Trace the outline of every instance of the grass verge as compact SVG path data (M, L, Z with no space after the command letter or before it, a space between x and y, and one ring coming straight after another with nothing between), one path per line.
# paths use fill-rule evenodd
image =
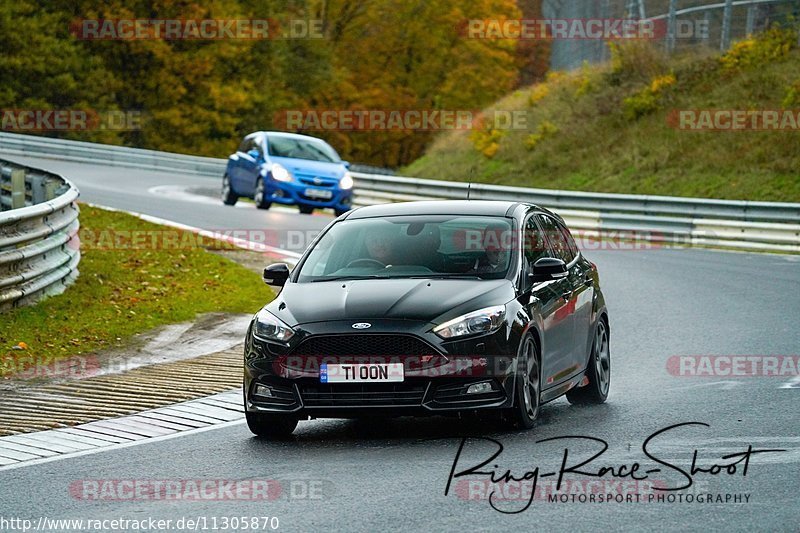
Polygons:
M194 319L199 314L207 312L253 313L274 296L258 274L201 246L167 246L167 240L164 246L83 246L78 281L61 295L47 299L34 306L16 309L0 315L0 375L6 376L22 370L31 364L46 365L59 360L108 348L123 348L133 335L160 326ZM81 235L131 235L136 234L157 235L166 228L126 214L81 205ZM169 228L175 243L200 242L187 233ZM99 237L92 244L101 244Z

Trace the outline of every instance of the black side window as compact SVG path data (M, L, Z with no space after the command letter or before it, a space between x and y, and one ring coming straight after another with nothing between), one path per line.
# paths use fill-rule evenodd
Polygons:
M569 249L571 255L573 259L579 255L579 250L575 241L569 229L563 224L559 223L559 226L564 237L566 243Z
M523 247L524 245L524 254L527 262L531 268L535 262L542 258L550 256L544 234L539 228L533 216L527 219L525 226Z
M571 249L568 240L567 235L557 221L550 216L539 215L539 221L546 236L548 242L552 251L553 257L560 259L569 264L576 256Z

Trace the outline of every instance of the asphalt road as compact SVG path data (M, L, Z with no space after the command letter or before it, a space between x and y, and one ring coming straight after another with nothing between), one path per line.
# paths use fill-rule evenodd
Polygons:
M572 407L563 399L544 406L538 426L530 432L502 432L482 428L474 422L435 418L374 423L320 420L301 423L292 442L270 443L254 439L243 424L0 472L0 513L2 517L77 519L172 519L206 517L206 530L222 525L223 517L278 517L281 530L412 531L484 531L511 528L563 531L606 530L661 530L798 531L800 463L800 388L782 388L791 377L707 377L673 376L668 370L669 357L685 355L800 355L800 258L697 250L608 250L584 252L598 265L611 316L612 384L609 403L598 407ZM127 209L209 229L267 227L280 230L319 229L329 217L233 208L148 193L156 186L208 187L210 179L26 158L12 158L62 172L77 184L85 201ZM581 468L587 472L610 466L621 477L621 466L642 463L638 473L662 466L635 486L623 477L623 493L642 500L638 503L551 502L537 497L525 512L503 515L490 504L507 512L524 509L528 499L508 486L490 503L482 492L484 476L473 474L455 480L447 497L444 493L462 436L489 436L505 445L505 451L484 467L521 476L539 466L539 488L549 491L561 464L565 448L569 450L568 466L590 458L601 444L583 439L537 441L564 436L589 436L607 441L609 450ZM180 501L146 498L122 501L81 499L69 490L82 480L123 480L279 480L284 492L275 500ZM655 438L648 447L651 456L689 472L696 449L698 466L728 465L738 459L722 457L752 449L785 449L751 456L745 476L742 461L733 473L695 473L691 489L675 492L652 491L652 485L675 488L688 483L685 475L644 455L642 444L653 432L683 422L700 422L711 425L678 427ZM573 492L617 492L611 472L602 479L568 472L565 477ZM475 439L467 441L456 473L489 458L495 444ZM698 503L710 496L730 499L729 503ZM685 501L658 501L664 493Z

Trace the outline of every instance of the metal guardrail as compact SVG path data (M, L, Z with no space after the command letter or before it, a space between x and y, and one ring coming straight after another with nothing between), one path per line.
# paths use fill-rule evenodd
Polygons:
M558 211L574 228L599 236L618 235L622 232L636 232L637 239L683 244L785 252L800 252L800 203L758 202L564 191L449 182L405 177L358 173L353 172L356 183L356 205L363 205L402 201L448 199L501 200L525 201ZM224 172L225 160L14 134L0 133L0 153L12 153L67 160L164 171L177 171L219 178Z
M0 253L0 312L12 308L33 303L44 297L61 293L77 278L80 253L77 234L79 229L79 210L76 204L79 192L69 181L58 175L0 159Z
M107 165L151 170L178 171L204 175L221 175L225 167L225 161L219 159L124 147L77 141L56 139L38 136L0 132L0 153L14 155L48 157L64 161L86 162L96 164L100 162Z
M378 176L353 173L360 194L356 198L357 205L369 205L386 202L444 199L507 200L528 202L552 209L560 214L572 228L591 238L656 242L685 246L701 246L782 252L800 252L800 204L717 200L655 196L625 195L534 189L481 184L456 183L412 178Z

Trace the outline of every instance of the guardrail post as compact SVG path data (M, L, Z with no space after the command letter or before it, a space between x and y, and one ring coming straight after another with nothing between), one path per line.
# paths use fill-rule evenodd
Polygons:
M748 36L752 35L754 31L755 17L756 7L752 5L749 6L747 11L746 28L746 35Z
M22 169L13 169L11 172L11 209L16 209L25 207L25 171Z
M677 0L670 0L669 6L668 29L668 41L667 47L669 52L673 52L675 48L676 44L677 22Z
M45 183L45 201L50 201L56 197L56 192L58 188L58 183L48 179Z
M32 175L29 179L31 190L31 198L34 205L48 201L47 200L45 186L46 181L44 176L36 175Z
M627 12L627 17L634 18L642 20L646 20L646 12L644 4L644 0L629 0L626 10Z
M726 51L730 48L731 40L732 13L733 9L733 0L726 0L724 9L721 42L721 51Z

